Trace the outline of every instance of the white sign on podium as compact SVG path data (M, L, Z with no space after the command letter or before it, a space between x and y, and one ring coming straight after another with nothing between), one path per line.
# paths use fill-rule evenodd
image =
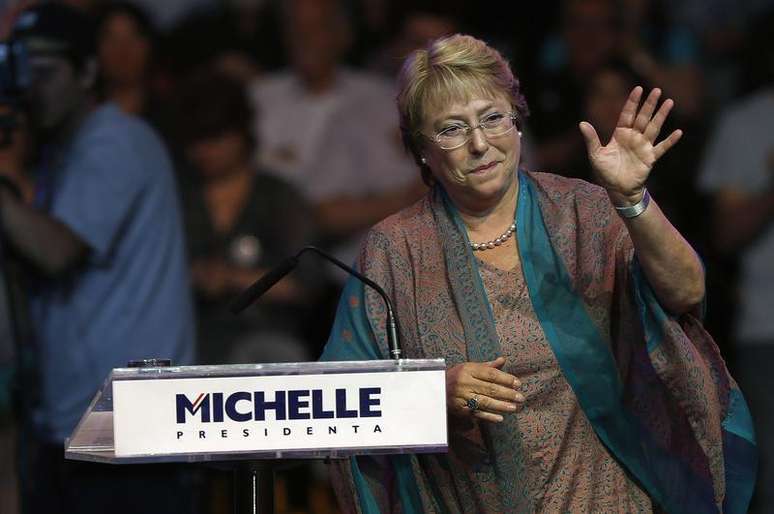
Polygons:
M155 462L330 457L375 453L444 452L448 446L444 360L367 361L142 368L118 368L113 371L66 445L66 458L106 462Z

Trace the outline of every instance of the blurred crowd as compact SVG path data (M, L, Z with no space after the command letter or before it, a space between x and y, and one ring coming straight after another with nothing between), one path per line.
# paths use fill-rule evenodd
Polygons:
M316 360L325 342L343 277L325 264L309 259L238 318L227 312L229 300L286 257L308 244L318 245L348 263L353 260L365 229L420 197L426 190L418 168L401 146L393 81L404 55L433 38L457 32L470 33L494 45L509 58L523 86L531 114L525 125L522 167L592 180L578 121L593 123L604 143L611 135L620 109L633 86L660 87L676 104L668 129L683 128L684 138L656 167L647 186L665 213L704 259L708 282L705 322L750 401L763 453L757 510L774 504L774 487L766 429L774 429L767 393L774 384L769 368L774 362L774 0L547 0L540 2L336 0L70 0L64 1L95 19L97 68L93 91L100 104L144 120L165 145L176 186L193 310L194 362L212 364ZM24 425L14 410L21 368L36 365L21 346L36 330L33 316L21 307L32 286L17 279L30 259L14 259L14 244L3 244L0 343L0 424L2 428L0 512L13 513L18 507L11 435ZM34 173L43 148L23 113L12 128L3 129L0 170L17 188L21 201L34 206L44 179ZM335 512L335 506L321 467L307 466L281 474L283 512ZM212 472L200 479L202 513L230 512L228 477ZM38 2L0 0L0 36L8 38L19 12Z

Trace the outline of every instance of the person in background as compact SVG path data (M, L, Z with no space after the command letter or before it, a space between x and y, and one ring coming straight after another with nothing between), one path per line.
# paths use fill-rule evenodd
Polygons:
M168 155L160 140L144 122L123 113L112 103L97 106L94 88L97 72L94 21L83 13L64 4L46 3L23 11L15 22L12 37L27 46L32 81L24 96L29 108L30 129L39 146L34 155L35 198L32 206L17 199L8 188L0 185L0 225L7 244L28 266L29 310L33 332L32 347L38 381L33 403L25 414L21 445L22 506L26 513L95 513L190 512L194 504L189 476L174 466L122 467L65 461L62 447L113 367L125 367L130 360L156 357L169 358L176 366L194 363L194 327L183 232L175 185Z
M98 19L97 47L102 93L105 100L113 102L121 108L124 112L144 117L152 111L152 99L149 81L152 63L155 36L150 21L144 13L133 4L124 2L106 4Z
M303 198L284 180L256 169L252 162L254 140L251 130L254 114L241 83L221 72L206 69L194 77L181 93L179 134L191 175L183 191L183 205L193 285L196 295L200 361L204 364L305 361L312 358L302 327L308 326L311 320L303 321L310 315L315 298L314 262L305 262L299 269L271 288L259 302L237 318L228 309L229 301L278 263L315 240L314 218Z
M311 205L323 238L340 259L352 262L363 229L413 201L422 193L424 187L412 171L411 161L401 149L397 118L393 107L391 86L381 76L347 69L340 64L348 45L351 27L340 3L335 0L291 0L284 5L283 18L291 62L291 70L267 75L251 84L250 93L259 113L255 122L258 149L256 156L259 166L282 177L296 187Z

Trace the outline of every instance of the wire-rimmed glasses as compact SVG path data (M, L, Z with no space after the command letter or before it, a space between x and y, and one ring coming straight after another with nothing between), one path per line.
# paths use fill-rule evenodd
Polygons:
M492 112L480 120L479 124L472 127L462 122L458 122L443 129L437 133L432 137L425 136L434 141L441 149L448 150L453 150L464 145L470 140L473 130L480 128L487 139L492 138L501 137L513 130L518 115L513 112Z

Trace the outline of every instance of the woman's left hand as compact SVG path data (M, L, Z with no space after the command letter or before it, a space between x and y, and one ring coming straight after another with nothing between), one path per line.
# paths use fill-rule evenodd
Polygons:
M596 131L589 122L580 122L579 128L586 142L589 158L599 184L606 189L615 203L621 205L637 203L641 199L647 179L655 162L677 143L682 135L682 130L675 130L666 138L657 144L655 143L665 120L674 105L672 99L666 99L656 111L661 92L658 88L652 90L643 104L639 105L644 89L638 85L631 92L622 110L612 137L606 146L602 146Z

